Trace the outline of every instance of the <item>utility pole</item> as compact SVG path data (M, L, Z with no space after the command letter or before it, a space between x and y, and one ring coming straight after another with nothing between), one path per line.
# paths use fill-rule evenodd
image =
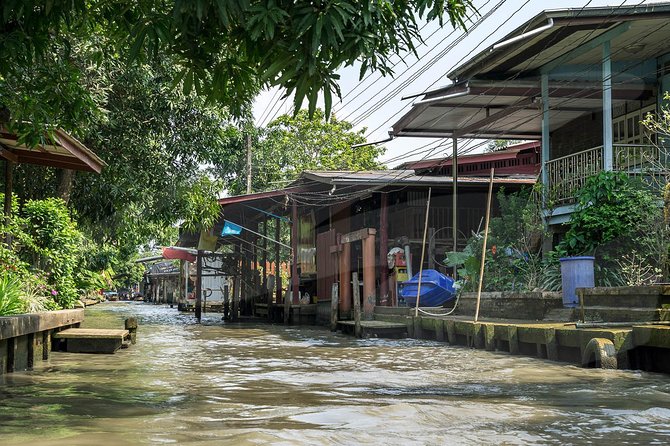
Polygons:
M251 195L252 189L252 182L251 178L252 172L252 150L250 125L248 125L245 134L246 158L246 193Z

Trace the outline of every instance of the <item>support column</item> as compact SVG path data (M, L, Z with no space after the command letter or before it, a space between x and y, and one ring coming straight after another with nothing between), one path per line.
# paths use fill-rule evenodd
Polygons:
M268 224L268 218L265 218L263 222L263 233L262 260L262 268L263 272L261 289L262 291L262 295L271 294L267 288L268 282L267 268L268 258L267 254L268 250L268 232L267 228Z
M544 196L546 200L549 186L549 180L548 173L546 169L546 164L550 156L550 138L549 115L550 106L549 101L548 74L542 74L541 77L542 112L542 134L541 157L541 164L542 182L544 189Z
M299 259L298 244L298 238L299 220L297 204L293 199L292 208L291 244L292 250L292 256L293 260L291 266L291 277L292 299L292 303L296 304L299 303L299 287L298 264Z
M376 269L375 266L376 262L375 253L375 239L374 230L371 230L369 235L362 240L363 249L362 255L363 259L363 311L365 319L370 320L373 318L374 308L376 301L376 292L375 281L376 277L375 273Z
M196 257L196 271L197 277L195 285L196 301L195 312L195 316L199 324L201 320L202 308L202 261L203 251L198 249Z
M603 169L610 172L613 168L613 141L612 118L612 77L611 56L610 41L603 42L602 53L602 69L603 99Z
M280 247L279 243L275 243L275 274L276 294L276 298L275 300L277 304L282 303L282 285L281 270ZM281 220L277 219L275 222L275 240L280 242L281 232Z
M13 182L13 162L5 158L5 178L4 201L4 213L5 223L8 224L11 217L12 198ZM11 238L11 234L9 233L4 234L5 238L5 242L9 248L12 242Z
M458 176L458 139L453 137L452 142L453 149L452 162L452 228L453 252L458 252ZM456 279L458 267L454 266L453 268L452 277Z
M341 250L339 253L339 314L342 319L347 319L351 317L352 302L351 285L351 270L350 266L351 254L351 246L349 243L341 244Z
M380 220L380 244L379 248L380 290L380 303L382 306L386 306L390 305L388 275L388 266L386 260L388 249L388 194L383 192L381 193Z

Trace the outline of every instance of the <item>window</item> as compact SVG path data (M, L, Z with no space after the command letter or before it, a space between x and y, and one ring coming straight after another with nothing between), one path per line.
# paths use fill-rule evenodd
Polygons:
M644 131L641 122L643 120L647 113L652 113L656 111L656 105L651 105L645 107L618 117L613 119L612 123L613 127L613 142L616 144L640 144L645 143L644 138Z

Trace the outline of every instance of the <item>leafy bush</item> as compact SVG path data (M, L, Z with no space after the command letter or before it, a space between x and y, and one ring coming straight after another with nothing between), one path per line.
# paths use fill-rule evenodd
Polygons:
M30 200L26 202L20 212L14 214L11 232L15 240L15 245L12 250L4 246L4 251L0 248L0 254L5 255L11 261L18 260L17 264L18 273L26 278L37 275L42 278L56 304L62 308L72 308L78 297L78 292L73 278L80 254L81 233L77 229L64 202L56 197L43 200ZM28 294L33 295L29 290Z
M22 298L22 286L21 282L17 276L7 272L0 273L0 316L4 316L18 314L24 312L25 306L24 300Z
M559 252L564 252L568 255L592 254L600 247L616 239L622 252L628 251L631 244L645 234L641 233L654 218L660 215L660 208L654 195L639 181L631 178L622 172L610 172L604 171L588 179L584 187L578 191L576 206L569 223L569 228L564 239L558 247Z

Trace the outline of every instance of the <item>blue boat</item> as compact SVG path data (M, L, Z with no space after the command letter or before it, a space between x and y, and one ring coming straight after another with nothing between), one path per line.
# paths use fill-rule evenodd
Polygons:
M423 307L439 307L452 300L456 296L456 292L453 279L435 270L428 269L421 272L421 284L419 305ZM419 279L419 274L417 274L409 280L402 283L399 287L399 294L408 306L415 306Z

